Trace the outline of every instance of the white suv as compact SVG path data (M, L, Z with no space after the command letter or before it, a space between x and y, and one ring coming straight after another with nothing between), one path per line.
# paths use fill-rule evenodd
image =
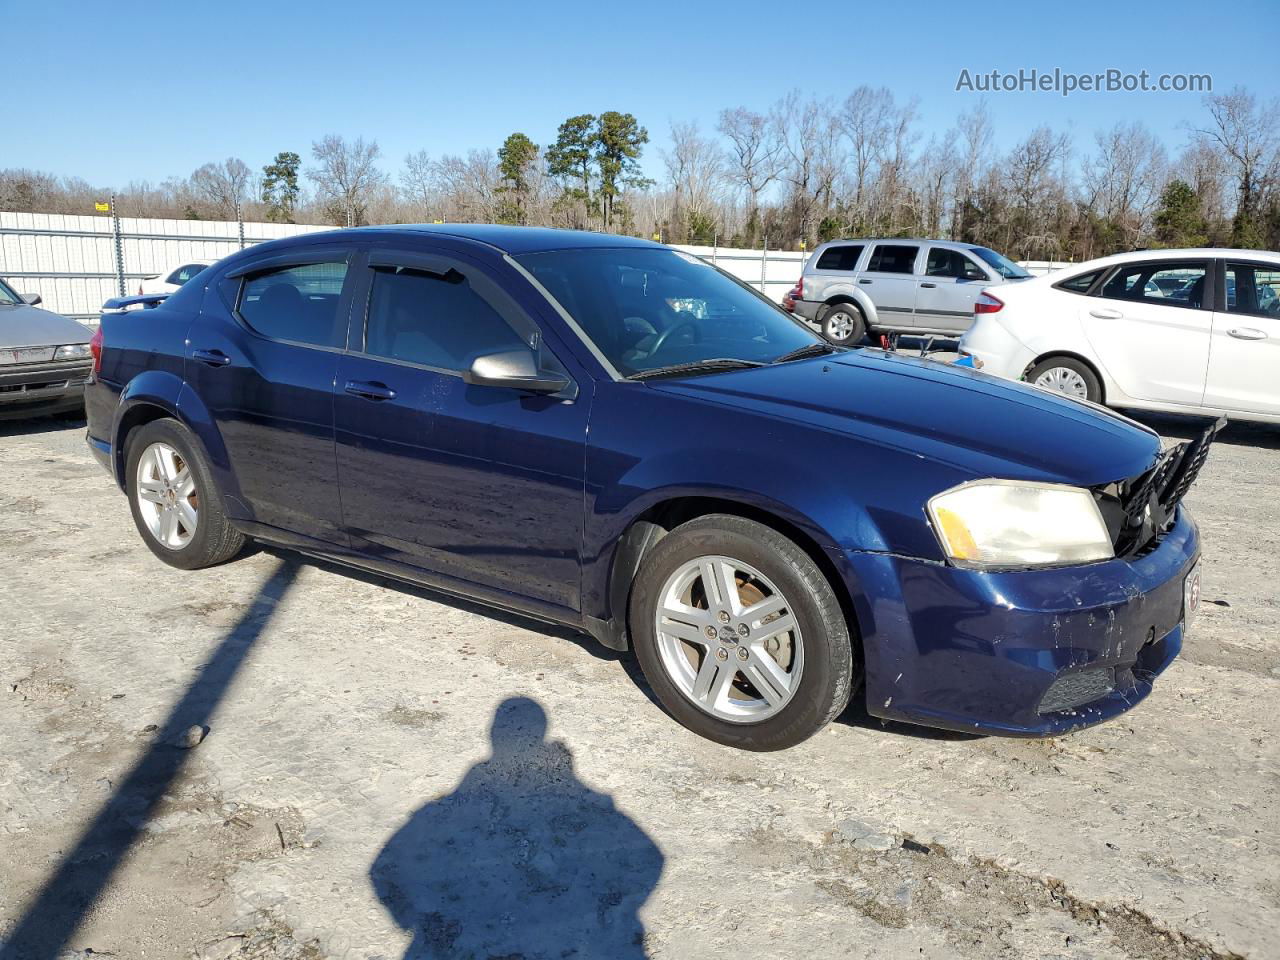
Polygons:
M1253 250L1187 249L1133 252L1095 260L1022 283L984 291L975 304L975 322L960 342L961 364L1112 406L1280 422L1280 253Z

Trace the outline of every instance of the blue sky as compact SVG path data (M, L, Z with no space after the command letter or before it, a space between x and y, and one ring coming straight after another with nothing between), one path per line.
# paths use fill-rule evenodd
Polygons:
M307 154L312 141L329 132L377 139L392 173L410 150L427 149L432 155L495 147L518 129L545 146L566 116L615 109L635 113L652 135L644 166L655 175L670 120L696 120L709 130L720 108L742 104L762 111L790 89L841 99L858 84L887 85L901 98L919 97L923 132L943 131L982 95L954 91L959 72L1040 70L1209 73L1221 93L1240 83L1267 99L1280 93L1275 43L1276 4L1244 0L1209 6L1202 2L1029 4L698 2L417 2L312 2L165 4L0 0L5 50L0 57L0 82L7 125L0 137L0 167L30 167L110 186L188 173L206 161L238 156L257 169L281 149ZM1177 93L1005 93L987 96L999 145L1008 146L1040 122L1075 133L1078 146L1115 121L1140 119L1175 148L1186 141L1185 125L1203 117L1199 94Z

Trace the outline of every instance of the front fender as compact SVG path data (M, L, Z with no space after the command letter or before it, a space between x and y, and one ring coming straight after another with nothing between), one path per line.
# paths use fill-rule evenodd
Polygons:
M640 519L654 516L661 507L674 501L693 498L723 501L774 518L801 532L847 576L844 559L849 551L886 550L885 539L872 514L863 507L851 485L840 485L832 474L792 461L771 480L761 474L758 453L741 449L709 446L693 450L687 448L658 453L637 460L589 498L583 561L583 613L603 621L625 618L610 590L616 553L629 529ZM741 480L750 476L753 485L747 488Z

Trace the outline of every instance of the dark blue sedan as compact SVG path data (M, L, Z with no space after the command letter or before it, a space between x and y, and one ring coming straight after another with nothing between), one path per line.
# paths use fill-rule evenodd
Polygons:
M88 401L90 446L125 492L143 541L166 563L188 570L230 560L249 538L284 545L584 630L615 650L633 649L660 700L683 725L719 742L756 750L784 749L815 733L863 690L870 714L940 727L1021 736L1055 735L1112 717L1136 705L1175 656L1198 595L1198 531L1180 501L1205 456L1213 433L1165 453L1153 432L1099 408L1020 384L872 349L834 348L762 296L704 261L658 244L612 236L530 228L447 226L342 230L262 244L225 259L170 296L131 298L103 316Z

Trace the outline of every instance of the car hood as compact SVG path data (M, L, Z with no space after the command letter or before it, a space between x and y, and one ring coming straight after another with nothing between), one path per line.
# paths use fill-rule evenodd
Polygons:
M804 423L950 464L977 478L995 476L1092 486L1129 478L1150 468L1160 449L1159 437L1152 431L1106 409L1030 386L937 362L863 348L808 360L679 380L650 381L656 389L730 404L742 411Z
M0 304L0 348L40 346L52 346L90 342L92 331L84 325L63 316L25 304L18 305Z

